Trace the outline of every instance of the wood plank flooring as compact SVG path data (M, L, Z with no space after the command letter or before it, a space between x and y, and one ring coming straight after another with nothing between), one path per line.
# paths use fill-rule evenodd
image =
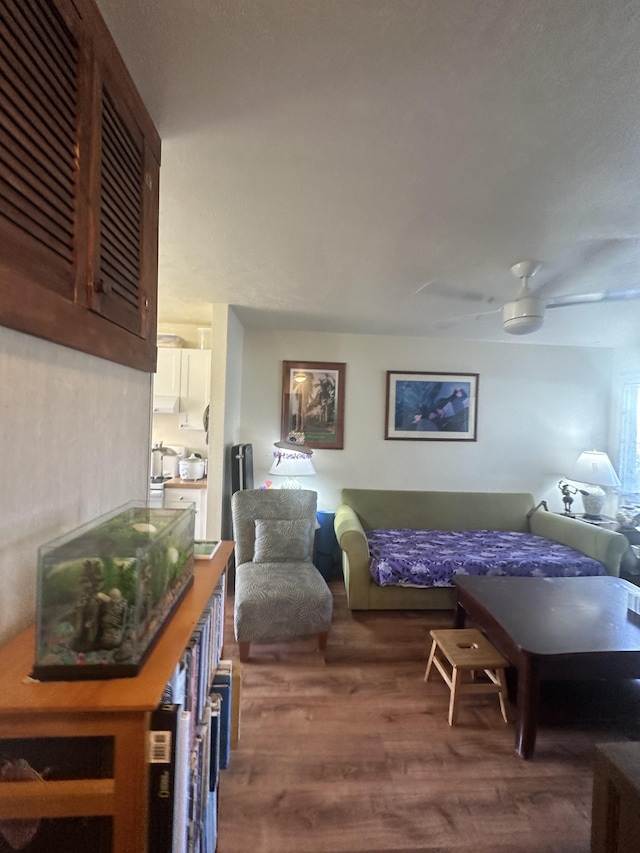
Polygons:
M640 738L638 681L611 685L555 685L544 693L543 717L533 760L525 763L514 753L514 727L502 720L496 696L462 696L457 726L447 725L448 690L437 674L427 685L423 680L431 628L451 626L452 615L444 612L352 612L347 609L342 581L332 581L334 617L325 663L310 640L252 648L252 661L243 666L240 741L220 782L218 853L520 853L589 853L593 754L596 743ZM232 623L233 600L227 600L226 656L237 659Z

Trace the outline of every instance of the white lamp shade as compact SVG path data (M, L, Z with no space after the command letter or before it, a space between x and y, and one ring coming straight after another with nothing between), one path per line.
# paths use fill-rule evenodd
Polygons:
M569 476L572 480L593 485L608 487L619 487L621 483L606 453L593 450L583 452L576 462Z
M600 519L606 495L602 487L616 488L621 485L620 481L606 453L593 450L583 452L578 459L569 475L571 479L585 484L585 488L581 489L584 508L584 518L589 519Z
M280 475L288 477L292 477L312 475L316 474L312 461L311 456L294 452L281 450L279 451L274 451L274 457L273 462L269 471L269 475Z

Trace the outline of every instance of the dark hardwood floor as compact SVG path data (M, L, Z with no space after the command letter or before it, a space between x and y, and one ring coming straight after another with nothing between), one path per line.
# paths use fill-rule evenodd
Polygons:
M310 640L253 648L251 662L243 666L240 741L220 782L218 853L472 853L589 853L593 751L596 743L640 738L638 681L608 685L550 685L544 692L542 719L534 759L526 763L514 754L514 726L503 722L496 696L462 697L457 726L447 725L448 688L437 675L426 685L423 680L431 628L451 626L451 614L436 612L349 612L340 580L331 582L336 607L325 663ZM232 617L233 601L228 599L225 656L237 659Z

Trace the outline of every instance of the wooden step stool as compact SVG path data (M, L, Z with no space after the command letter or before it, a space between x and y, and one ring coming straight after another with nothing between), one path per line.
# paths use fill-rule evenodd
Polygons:
M478 629L446 629L429 631L433 640L424 677L425 683L428 679L433 665L437 668L451 691L448 720L450 726L455 725L458 707L458 697L463 694L480 693L497 693L503 718L508 723L505 701L505 687L504 668L509 664ZM490 681L479 681L463 682L463 674L469 674L475 680L475 672L483 670ZM450 675L442 658L444 657L453 670Z

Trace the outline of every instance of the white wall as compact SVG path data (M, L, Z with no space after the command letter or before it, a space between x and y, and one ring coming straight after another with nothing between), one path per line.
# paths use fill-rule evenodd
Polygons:
M0 498L0 643L35 618L37 550L39 545L131 500L147 500L150 430L150 375L0 327L0 422L2 441L2 487Z
M320 509L334 509L339 502L339 489L344 486L372 488L510 491L531 491L537 500L547 499L551 509L563 509L557 484L582 450L591 447L608 450L613 360L612 350L554 347L517 343L491 344L379 336L269 332L245 329L240 441L253 443L255 486L263 485L272 460L273 442L280 439L281 367L282 360L346 362L345 450L316 450L313 457L317 475L308 479L310 487L318 491ZM479 373L477 442L384 441L386 370Z
M233 310L229 310L227 321L226 358L226 382L224 404L223 449L221 505L221 536L226 539L231 539L233 535L230 509L231 487L231 448L239 442L241 412L244 330Z
M212 321L213 329L212 352L209 458L207 531L210 538L232 538L225 521L230 490L230 476L228 470L229 447L233 442L233 433L238 430L239 412L239 395L242 336L242 328L229 305L213 304L212 309Z

